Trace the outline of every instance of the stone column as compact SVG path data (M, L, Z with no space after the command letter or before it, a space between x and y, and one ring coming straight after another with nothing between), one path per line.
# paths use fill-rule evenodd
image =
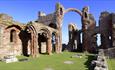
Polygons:
M34 57L33 50L33 34L31 30L31 41L30 39L31 44L30 44L31 56Z
M37 57L38 53L38 48L37 47L38 43L37 45L37 39L38 39L34 30L33 31L33 27L30 27L31 35L31 41L30 39L31 44L30 47L31 51L31 55L33 58Z
M59 43L60 41L59 51L61 54L62 50L62 27L60 25L59 32Z
M68 46L68 50L71 51L73 46L72 39L73 39L72 26L70 23L68 27L69 39Z
M59 40L59 46L58 44L59 48L59 53L63 52L62 51L62 24L64 12L64 8L61 4L57 3L56 5L56 9L55 16L56 17L55 21L57 25L57 30L59 31L58 35L59 34L58 36Z
M88 31L87 33L88 26L87 26L89 22L88 9L88 7L84 7L82 11L82 26L83 36L82 34L83 40L83 49L84 51L88 51L89 47L88 40Z
M77 34L77 46L78 48L77 49L81 51L82 51L81 46L81 34L80 36L81 32L82 31L78 31Z
M55 49L56 53L59 53L59 37L57 33L56 36L55 43L56 41L55 45Z
M47 52L50 56L52 53L52 46L51 41L51 37L47 39Z
M37 41L38 37L36 34L34 37L34 51L35 57L38 57L38 39Z

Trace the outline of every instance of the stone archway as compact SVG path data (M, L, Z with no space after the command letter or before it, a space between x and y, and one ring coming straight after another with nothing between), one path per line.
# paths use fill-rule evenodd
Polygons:
M37 46L37 42L38 44L37 40L38 36L37 38L37 32L34 26L32 25L28 25L27 27L27 31L31 34L30 37L31 35L30 42L30 48L29 46L30 50L30 55L33 57L37 57L38 53Z
M51 42L52 36L52 32L57 32L55 33L59 32L55 29L49 27L45 25L39 24L35 22L30 22L27 26L26 30L28 34L29 32L30 36L30 47L31 51L30 49L30 55L33 55L31 56L36 57L39 52L40 52L39 49L41 46L39 43L41 42L39 42L40 40L38 39L41 39L42 43L43 42L47 42L46 43L47 50L46 48L47 52L46 53L50 54L48 55L52 54L52 47L50 46L52 46ZM43 40L42 40L43 37L45 39ZM56 46L57 47L58 47L57 43Z
M78 14L82 17L82 12L79 10L75 8L69 8L65 10L64 13L65 14L72 11L72 12L76 12Z
M43 53L48 53L50 55L52 51L52 49L51 44L52 46L51 41L51 32L46 28L41 28L38 32L38 43L39 47L39 51L41 54L43 50ZM46 52L45 50L46 48ZM43 47L44 47L44 48L43 49ZM42 51L41 52L41 50L42 50Z
M88 7L84 7L81 12L80 10L73 8L69 8L65 10L63 6L61 4L57 3L56 6L56 13L55 11L56 15L56 18L57 28L59 31L59 43L60 41L59 46L59 52L61 52L62 48L62 24L63 18L66 13L71 11L76 13L80 15L81 17L82 27L83 37L83 41L84 45L82 46L86 49L84 50L87 50L87 45L86 47L87 41L86 43L87 36L86 35L86 31L88 27L89 26L87 26L89 22L89 18Z

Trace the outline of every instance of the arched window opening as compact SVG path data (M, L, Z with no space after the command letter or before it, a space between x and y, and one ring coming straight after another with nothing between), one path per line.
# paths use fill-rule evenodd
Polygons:
M86 11L85 14L85 18L87 18L88 17Z
M62 32L62 42L63 44L68 44L71 38L72 39L73 36L72 31L75 31L74 28L70 26L68 26L70 23L75 24L75 27L76 27L76 25L78 26L77 28L78 30L81 30L81 20L76 20L76 18L80 18L81 19L81 16L79 16L79 14L76 14L77 12L75 10L72 9L65 11L66 13L64 13L65 14L63 19L63 22L62 23L63 23L62 30L63 32ZM64 20L67 20L67 21L64 21ZM72 20L71 18L73 18ZM66 30L68 30L68 32ZM72 17L69 17L72 16ZM67 29L67 28L69 28ZM69 35L67 36L67 35ZM68 37L68 36L70 36ZM69 18L70 18L70 19ZM77 22L77 23L76 23Z
M60 10L60 15L63 15L63 11L61 7Z
M16 42L16 31L15 30L11 30L10 35L10 42Z

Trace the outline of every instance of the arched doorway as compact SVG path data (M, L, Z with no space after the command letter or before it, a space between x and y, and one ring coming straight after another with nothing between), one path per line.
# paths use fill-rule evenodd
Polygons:
M34 26L32 25L28 25L26 28L27 32L29 33L30 41L28 42L27 40L26 43L29 43L28 48L27 47L29 54L29 56L30 54L33 58L38 56L38 46L37 37L38 39L37 35L38 37L37 32ZM30 21L30 23L31 23L31 22Z
M32 57L37 57L37 56L39 53L44 54L49 54L49 56L52 52L52 47L51 40L52 36L51 38L51 32L50 28L46 27L48 26L43 26L39 27L39 25L35 25L39 23L37 23L33 23L35 24L29 25L27 27L28 34L29 32L31 37L30 38L30 55L32 55Z
M39 52L40 53L47 53L47 43L46 45L47 39L47 34L44 32L40 32L42 33L38 33L38 42L39 50L38 48Z
M39 53L44 54L51 54L52 48L51 39L51 35L50 31L46 28L43 28L42 30L41 28L38 34L38 43L39 49L38 47Z

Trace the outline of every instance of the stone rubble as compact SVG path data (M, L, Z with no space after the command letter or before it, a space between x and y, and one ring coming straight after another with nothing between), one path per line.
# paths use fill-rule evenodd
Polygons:
M103 49L100 49L98 55L97 56L97 60L93 60L91 63L91 66L94 67L94 70L108 70L108 66L106 60L106 58L105 58Z

